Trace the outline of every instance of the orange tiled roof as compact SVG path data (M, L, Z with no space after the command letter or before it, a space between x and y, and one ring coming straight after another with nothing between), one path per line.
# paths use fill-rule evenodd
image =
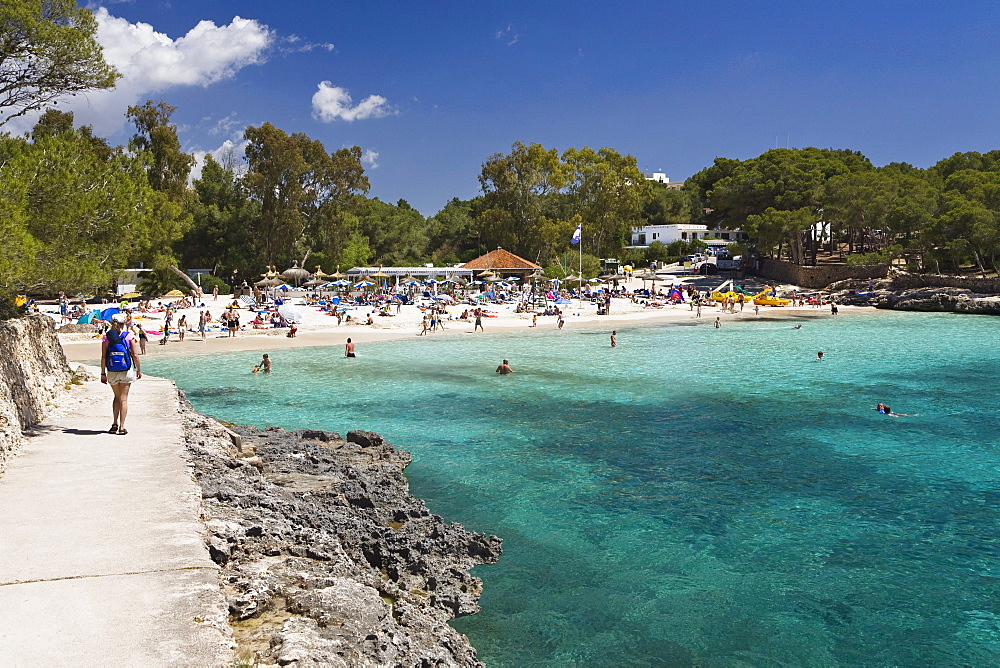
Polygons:
M488 269L509 270L542 269L539 265L535 264L499 247L465 264L460 268L485 270Z

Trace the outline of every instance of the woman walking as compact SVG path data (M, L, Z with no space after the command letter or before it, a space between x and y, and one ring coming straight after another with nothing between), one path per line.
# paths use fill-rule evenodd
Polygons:
M134 335L125 329L125 316L121 314L113 314L111 322L111 327L102 338L101 371L101 382L110 385L114 395L112 407L113 415L113 423L108 433L126 435L125 421L128 409L128 396L131 384L142 377L138 356L139 352Z

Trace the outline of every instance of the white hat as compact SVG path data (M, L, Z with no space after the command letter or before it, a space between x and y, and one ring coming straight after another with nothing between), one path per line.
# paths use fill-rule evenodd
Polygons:
M125 315L121 313L116 313L111 316L111 322L116 323L125 323L126 319Z

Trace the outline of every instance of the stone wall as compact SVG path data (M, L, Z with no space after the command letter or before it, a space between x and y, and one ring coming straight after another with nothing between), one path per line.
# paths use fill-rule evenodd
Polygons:
M52 400L64 390L72 375L51 318L39 314L0 322L0 472L4 468L6 460L12 450L23 441L23 430L41 422L47 414Z
M890 270L888 265L857 267L850 267L845 265L803 266L777 260L762 258L756 271L748 272L781 283L786 283L813 289L821 289L842 281L852 281L889 278L892 282L881 287L894 291L930 288L961 288L981 295L1000 294L1000 277L951 276L947 275L909 273L898 269Z
M825 287L834 282L851 279L876 279L885 277L889 269L888 265L884 265L860 267L851 267L844 265L801 266L778 260L762 258L755 274L763 278L767 278L782 283L788 283L807 288L820 289Z

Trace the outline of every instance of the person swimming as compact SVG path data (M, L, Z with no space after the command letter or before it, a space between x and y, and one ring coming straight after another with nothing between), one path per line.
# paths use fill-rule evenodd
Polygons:
M817 354L816 362L817 361L822 361L824 356L824 353L821 351L820 350Z

